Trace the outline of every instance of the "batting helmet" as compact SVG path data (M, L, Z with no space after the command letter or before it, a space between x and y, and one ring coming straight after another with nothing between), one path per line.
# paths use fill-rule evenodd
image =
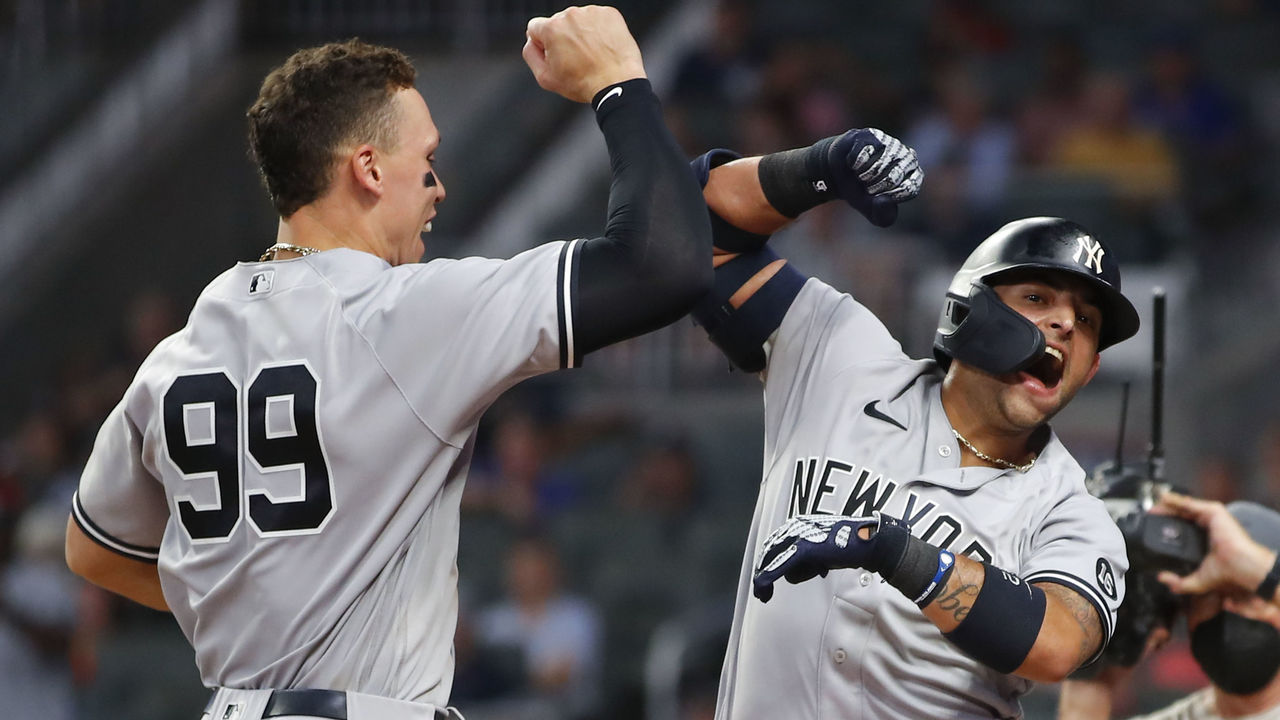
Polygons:
M1106 246L1081 225L1060 218L1038 217L1010 222L991 235L974 250L950 282L934 341L935 356L945 369L953 358L995 375L1025 369L1041 357L1045 350L1045 337L1036 325L1002 302L991 284L1000 276L1014 270L1037 269L1069 273L1088 282L1096 291L1096 301L1102 314L1098 351L1137 334L1140 319L1132 303L1122 294L1119 266Z

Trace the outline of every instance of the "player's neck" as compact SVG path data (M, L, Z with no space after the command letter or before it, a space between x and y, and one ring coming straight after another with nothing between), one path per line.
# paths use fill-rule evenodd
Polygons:
M276 242L311 248L321 251L339 248L347 248L369 253L390 261L388 250L384 247L386 243L378 241L379 235L372 230L364 217L350 212L340 206L322 200L299 209L290 218L281 220L278 227Z
M984 454L1020 466L1032 458L1031 440L1034 430L1002 430L988 416L991 412L981 404L973 401L977 394L963 391L949 377L942 387L942 405L951 426L965 440ZM961 466L979 466L1000 467L999 463L994 463L980 457L960 442Z
M1215 686L1212 690L1216 709L1219 715L1225 719L1248 717L1280 706L1280 674L1259 692L1248 695L1233 695L1225 693Z

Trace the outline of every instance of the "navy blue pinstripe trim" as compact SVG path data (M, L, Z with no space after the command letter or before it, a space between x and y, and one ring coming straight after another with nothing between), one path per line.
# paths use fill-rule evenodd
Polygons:
M579 257L583 240L577 239L563 243L558 261L556 283L556 299L558 327L560 336L560 368L571 368L581 366L581 354L576 347L573 320L573 300L577 292Z
M571 300L577 296L579 283L580 255L586 240L578 239L571 245L569 263L570 272L565 295ZM571 351L573 355L570 367L582 367L582 354L576 342L576 338L571 337ZM572 304L571 302L565 317L569 319L570 332L573 336L572 315Z
M560 354L559 367L568 368L568 332L566 320L565 290L565 274L568 255L572 242L565 242L562 246L558 261L555 289L559 338L559 350Z
M103 547L116 553L132 559L154 564L158 563L159 547L151 547L132 544L116 538L101 528L90 519L84 509L77 492L73 497L72 514L74 521L87 536Z

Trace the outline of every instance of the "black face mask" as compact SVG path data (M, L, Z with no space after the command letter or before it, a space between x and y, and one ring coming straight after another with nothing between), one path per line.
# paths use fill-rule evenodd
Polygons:
M1262 689L1275 677L1280 667L1280 631L1268 623L1247 618L1233 612L1221 611L1195 628L1191 635L1191 654L1215 686L1232 695L1249 695Z

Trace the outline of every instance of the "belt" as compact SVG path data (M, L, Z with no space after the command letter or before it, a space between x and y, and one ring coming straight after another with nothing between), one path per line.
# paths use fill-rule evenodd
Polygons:
M291 689L287 690L274 690L265 706L261 717L264 719L285 716L308 716L333 720L347 720L347 699L346 692L321 689Z
M347 720L347 694L343 691L320 689L284 689L273 691L264 708L261 718L265 719L288 716L307 716L332 720ZM449 709L439 708L434 712L437 720L448 720L462 717Z

